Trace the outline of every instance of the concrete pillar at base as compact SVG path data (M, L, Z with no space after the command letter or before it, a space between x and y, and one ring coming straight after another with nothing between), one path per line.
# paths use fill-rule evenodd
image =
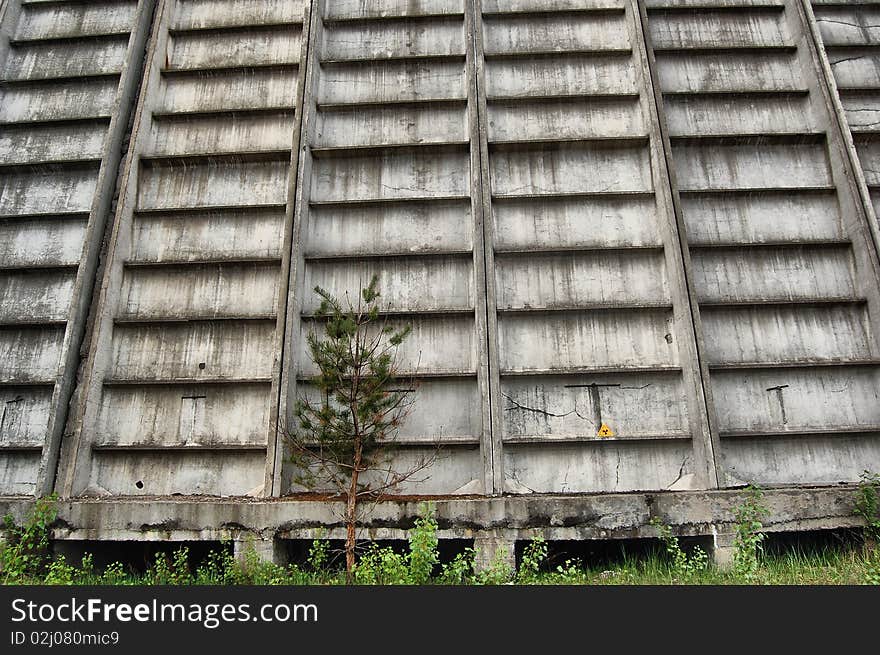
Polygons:
M726 569L732 567L735 549L734 545L735 537L733 533L718 532L713 526L712 535L711 554L715 565L719 568Z
M474 547L476 551L474 567L477 572L488 570L500 562L512 570L515 568L515 542L513 538L495 533L487 533L476 536L474 542Z
M249 557L255 557L247 554L252 551L260 561L271 563L283 566L287 564L284 550L278 540L273 538L265 539L250 534L234 539L234 557L239 563L244 564L247 562Z

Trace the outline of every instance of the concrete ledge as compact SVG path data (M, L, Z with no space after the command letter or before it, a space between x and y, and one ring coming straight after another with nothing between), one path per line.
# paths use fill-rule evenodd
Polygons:
M747 491L741 490L646 492L619 494L434 498L440 539L468 539L488 537L509 541L543 536L546 540L577 540L655 537L657 532L649 523L656 516L681 536L710 535L733 532L735 509L746 499ZM128 497L61 500L52 533L55 540L161 541L239 540L249 533L263 540L281 539L342 538L341 503L322 500L191 497L174 498ZM798 531L860 526L862 521L854 514L856 485L764 489L764 503L771 512L764 522L766 532ZM422 499L402 498L379 502L363 523L362 538L403 540L421 510ZM0 515L11 513L19 522L27 515L34 499L1 497Z

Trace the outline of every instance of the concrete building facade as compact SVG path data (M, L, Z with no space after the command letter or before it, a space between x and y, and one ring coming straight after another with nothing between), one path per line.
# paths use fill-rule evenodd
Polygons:
M542 533L551 540L651 536L650 517L659 516L682 534L725 535L746 482L767 487L771 531L853 526L852 489L864 470L880 471L880 237L876 213L880 180L880 4L835 0L450 0L4 0L0 17L0 508L21 515L35 496L57 491L63 497L56 539L217 539L257 533L267 545L340 528L329 504L299 496L280 436L314 368L305 349L305 334L321 327L315 284L343 295L378 273L384 312L392 323L414 326L400 357L420 385L413 412L400 432L401 467L441 442L443 452L422 481L407 483L370 518L371 536L399 537L410 524L419 496L437 496L443 536L505 543Z

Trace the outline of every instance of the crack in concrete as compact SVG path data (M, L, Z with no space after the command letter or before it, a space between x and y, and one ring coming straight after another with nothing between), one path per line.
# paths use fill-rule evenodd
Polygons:
M565 417L577 411L575 409L564 414L555 414L541 409L529 407L521 404L516 401L508 395L502 392L501 395L512 403L513 403L514 407L509 407L505 408L505 411L509 411L519 409L544 415L550 417Z
M862 24L854 23L847 21L833 19L827 18L821 18L817 17L815 22L823 23L821 22L839 24L851 27L862 29L867 29L880 28L880 24Z
M842 63L859 60L869 56L870 55L855 55L850 57L846 57L830 62L832 67Z

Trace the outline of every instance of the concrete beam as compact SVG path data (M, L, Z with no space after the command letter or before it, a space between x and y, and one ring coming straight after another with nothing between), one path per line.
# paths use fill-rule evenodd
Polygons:
M473 173L471 182L472 210L475 216L474 251L475 283L486 295L479 294L477 322L480 345L479 383L483 400L483 417L481 443L484 491L490 494L503 493L505 481L503 457L503 440L501 386L499 371L497 296L495 273L495 229L492 217L492 192L490 174L488 137L489 133L485 67L484 34L481 0L471 0L467 5L467 26L473 36L469 44L468 68L469 86L475 93L475 101L469 104L469 120L471 147L471 169L480 173Z
M709 536L733 532L736 508L748 498L747 491L725 490L613 494L434 498L440 539L496 539L502 534L506 542L531 539L539 535L548 540L653 538L657 531L649 522L656 516L680 536ZM281 539L343 538L345 530L334 502L322 500L184 497L176 498L128 497L66 500L58 503L58 518L53 528L52 538L66 540L210 541L239 538L243 533L256 532L262 540ZM779 532L857 527L863 524L853 509L858 489L857 485L764 489L763 502L770 512L763 523L766 532ZM362 523L362 537L372 539L404 539L420 513L424 499L403 498L379 502ZM24 521L33 504L32 498L0 498L0 515L11 514L19 522Z

